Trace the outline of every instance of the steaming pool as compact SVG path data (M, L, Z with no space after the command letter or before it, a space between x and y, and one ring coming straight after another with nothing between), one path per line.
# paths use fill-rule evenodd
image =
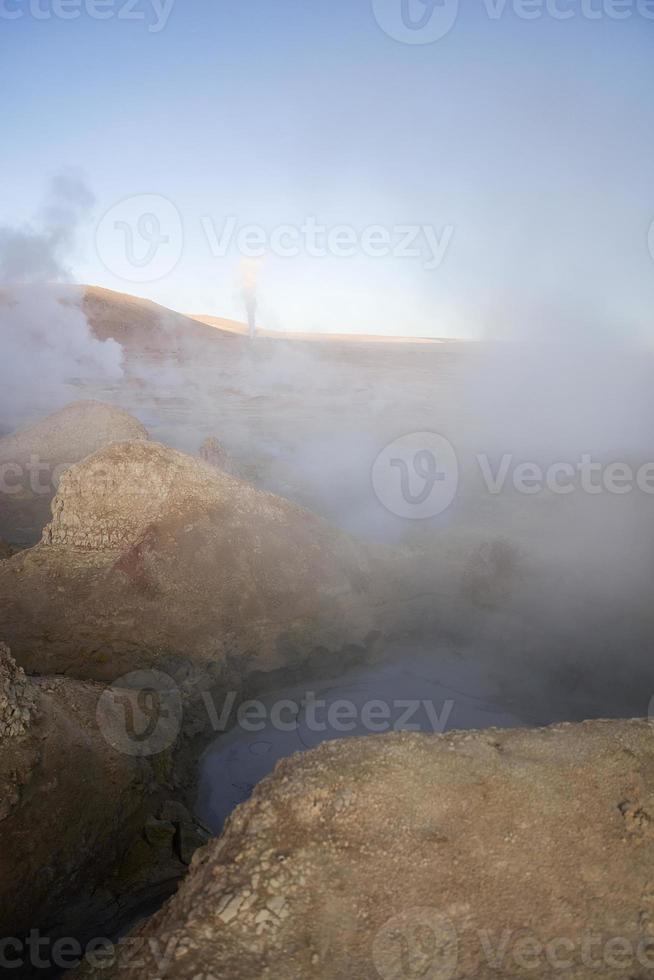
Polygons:
M505 728L534 724L533 720L517 714L514 707L504 702L495 681L476 663L450 651L420 648L404 648L389 662L353 669L336 679L318 680L272 692L242 705L237 718L238 703L232 706L226 731L218 735L201 756L196 815L207 828L217 835L235 807L247 799L258 782L271 773L279 759L314 748L327 740L403 730L433 733L461 729ZM214 705L217 715L230 706L226 701Z

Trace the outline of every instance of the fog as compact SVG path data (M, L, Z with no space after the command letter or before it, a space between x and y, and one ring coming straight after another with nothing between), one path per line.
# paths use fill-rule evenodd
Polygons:
M550 313L522 322L498 319L483 342L411 345L237 337L190 329L191 321L172 312L151 307L147 341L127 342L129 319L118 298L106 300L126 343L100 338L85 291L69 283L68 260L94 199L86 187L74 178L59 178L51 184L45 203L29 227L0 231L0 266L4 281L0 317L3 357L0 368L0 410L4 432L77 398L96 397L129 410L144 422L154 438L195 454L207 435L219 439L244 479L294 500L366 543L404 562L407 596L421 598L416 615L403 613L390 631L389 655L408 637L429 651L445 641L479 666L480 675L497 677L513 712L519 705L529 722L600 715L645 714L654 689L649 650L654 628L650 597L654 550L651 516L654 454L651 351L617 326ZM386 446L412 433L437 433L449 442L458 460L458 483L450 505L421 520L407 519L373 489L371 472ZM243 317L253 324L257 308L257 268L242 268ZM425 483L413 451L403 460L411 486L419 493ZM524 306L533 310L540 300L536 293Z
M24 227L0 227L0 344L2 348L0 363L0 416L4 430L67 402L70 398L70 382L80 378L115 380L122 375L122 348L114 341L101 342L93 335L75 290L55 285L70 281L69 259L74 255L76 234L80 226L89 216L94 200L92 193L79 178L63 174L52 178L44 202L32 221Z
M533 723L598 716L646 714L654 687L649 655L654 623L650 609L654 546L651 517L654 444L648 421L652 418L651 355L644 346L580 328L575 336L555 330L549 336L528 327L508 339L417 347L298 342L263 338L220 346L207 341L186 341L175 359L126 358L126 384L97 390L140 416L155 437L193 453L208 434L219 438L247 480L297 501L372 546L386 548L406 561L406 591L422 599L415 617L403 615L388 649L391 656L406 633L430 650L445 639L487 677L493 675L507 699L506 707ZM373 491L370 475L377 456L395 439L413 433L436 432L451 442L459 463L458 489L450 506L424 521L397 516ZM422 488L411 455L405 461L415 489Z
M83 976L90 980L252 980L398 980L402 976L496 980L531 975L617 978L653 976L654 868L648 864L654 821L654 426L654 375L653 0L392 0L226 3L161 0L0 0L5 178L0 184L0 870L0 959L26 980Z

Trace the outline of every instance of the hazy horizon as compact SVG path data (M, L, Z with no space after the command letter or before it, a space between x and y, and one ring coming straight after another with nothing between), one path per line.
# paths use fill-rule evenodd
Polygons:
M634 4L625 20L604 11L591 20L589 2L561 4L575 13L559 20L544 8L539 19L524 19L517 4L463 6L450 30L433 43L403 43L381 27L400 0L330 4L207 3L191 0L165 8L140 0L141 21L112 16L99 21L81 9L76 19L35 18L26 1L13 0L20 17L2 20L6 129L15 135L3 148L2 225L38 227L47 179L63 172L77 175L95 198L66 260L68 278L148 298L176 310L244 320L240 231L251 224L261 229L266 257L257 263L258 319L267 329L472 338L530 331L652 339L654 264L647 239L654 212L651 166L654 138L646 80L654 80L654 21ZM163 255L161 267L124 269L129 224L140 261L152 236L168 235L174 268ZM47 89L16 84L29 59L49 81ZM310 239L311 223L331 231L348 257ZM395 255L413 225L419 256ZM151 209L161 224L137 230L137 217ZM458 11L449 0L433 17ZM131 212L116 205L137 198Z

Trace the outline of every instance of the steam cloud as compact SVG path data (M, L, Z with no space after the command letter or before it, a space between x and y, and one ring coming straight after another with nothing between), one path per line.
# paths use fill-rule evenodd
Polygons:
M93 379L116 379L122 375L122 348L113 340L102 342L94 337L81 307L82 293L76 288L56 285L70 281L69 261L80 225L88 217L94 202L93 194L79 178L69 175L58 175L51 180L44 203L32 223L22 227L0 227L0 341L4 355L0 367L0 421L3 429L8 429L34 415L71 400L70 382L80 376Z
M242 292L245 304L247 316L249 334L250 338L254 338L256 331L257 295L258 275L259 268L256 260L251 260L244 259L241 264L242 288Z
M0 230L0 275L10 286L0 293L0 407L2 423L38 416L81 395L69 386L72 379L117 381L104 395L141 417L155 437L193 453L204 436L216 435L253 482L299 501L347 530L377 543L399 545L412 559L406 566L417 596L432 595L435 629L488 671L500 676L508 697L525 708L525 721L536 722L604 715L646 714L652 686L651 641L654 631L651 592L654 558L651 497L638 492L627 495L522 496L508 489L493 497L481 484L475 454L487 454L495 470L506 453L518 463L576 462L582 454L635 466L653 459L651 353L634 338L626 342L615 329L590 330L573 316L524 317L511 339L444 350L370 352L324 343L314 345L265 338L253 345L204 341L174 314L161 312L160 337L168 341L168 355L130 352L123 375L123 350L115 341L101 343L93 336L67 268L77 230L93 202L85 186L69 178L57 178L34 227ZM411 431L437 431L454 443L461 470L460 490L452 507L432 522L408 524L387 513L371 494L370 465L386 443ZM257 308L258 263L243 263L239 282L252 330ZM429 626L417 619L411 630L425 639Z

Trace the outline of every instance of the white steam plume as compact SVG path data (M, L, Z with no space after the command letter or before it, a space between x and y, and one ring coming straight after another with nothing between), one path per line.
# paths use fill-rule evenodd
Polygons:
M0 362L0 423L4 431L34 415L48 411L76 397L69 384L77 377L115 379L122 375L122 347L113 340L101 341L94 337L81 305L83 297L80 290L56 284L70 282L71 275L68 265L79 226L88 216L94 200L92 193L78 177L60 174L51 180L44 203L31 224L17 228L0 225L0 344L2 351Z

